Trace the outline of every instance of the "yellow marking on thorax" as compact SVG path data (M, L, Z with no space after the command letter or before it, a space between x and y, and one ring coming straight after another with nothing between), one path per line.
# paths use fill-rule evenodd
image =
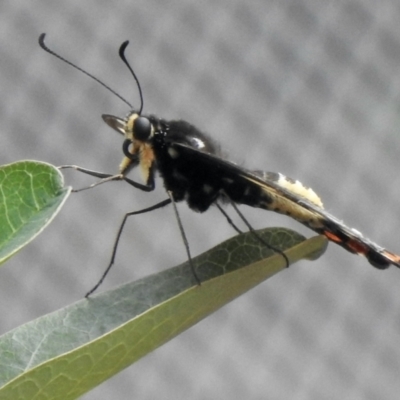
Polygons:
M133 161L128 157L125 156L121 162L119 168L120 172L123 174L128 171ZM137 141L134 141L129 151L130 153L134 155L140 152L140 148L142 144Z
M139 163L143 179L146 183L148 181L151 168L155 160L154 152L151 145L147 143L142 142L135 140L129 151L131 154L139 156ZM121 173L128 172L129 168L133 162L130 158L125 156L122 161L119 168Z
M155 160L155 157L154 152L151 145L147 143L143 143L141 147L139 152L140 162L140 166L142 175L145 182L149 181L148 180L151 168Z

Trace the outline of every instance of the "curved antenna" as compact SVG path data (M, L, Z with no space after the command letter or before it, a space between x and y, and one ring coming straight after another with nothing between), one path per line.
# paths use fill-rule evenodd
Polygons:
M125 56L125 50L127 47L130 41L126 41L121 44L119 51L119 55L122 60L128 68L135 80L138 88L140 100L140 108L138 114L141 115L144 103L143 98L142 90L138 79L137 76L130 65Z
M47 47L47 46L44 42L44 40L46 35L47 34L43 33L39 36L39 44L42 49L69 65L91 78L101 85L116 96L125 103L132 109L133 109L133 107L129 102L103 82L91 74L74 64L56 53Z

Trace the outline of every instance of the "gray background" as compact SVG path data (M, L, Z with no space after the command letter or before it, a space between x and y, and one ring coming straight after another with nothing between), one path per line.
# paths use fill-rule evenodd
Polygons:
M145 111L167 118L187 119L222 142L231 159L255 169L278 171L299 179L319 193L327 209L390 250L400 251L400 183L399 173L400 124L400 6L397 0L190 1L84 1L17 0L0 3L0 72L1 164L29 158L59 164L74 164L109 172L116 172L121 158L121 138L101 121L102 112L123 116L129 111L123 103L88 78L40 50L36 42L40 32L48 32L47 44L105 81L133 103L138 105L136 85L116 54L121 41L131 40L127 53L141 81L145 98ZM357 399L394 399L400 393L400 271L393 268L383 272L332 244L323 258L315 263L302 262L263 284L88 394L83 399L210 399ZM23 251L4 265L0 272L0 328L2 332L77 300L94 284L107 264L118 224L125 212L139 209L166 198L160 181L156 191L148 195L118 182L72 196L54 223ZM123 237L116 264L102 290L179 263L186 258L171 208L132 218ZM225 220L213 209L203 215L193 213L182 203L179 208L194 255L234 234ZM263 211L241 207L254 227L285 226L313 234L288 218ZM68 172L67 182L78 187L90 182L91 178Z

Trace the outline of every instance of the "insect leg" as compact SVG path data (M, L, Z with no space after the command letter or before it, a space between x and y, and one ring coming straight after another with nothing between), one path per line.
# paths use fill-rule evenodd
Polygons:
M189 244L184 230L183 227L180 216L177 209L176 204L174 200L173 195L171 191L167 191L168 195L169 195L170 201L173 205L181 236L183 240L191 270L196 281L199 286L201 285L201 282L195 270L190 252Z
M167 199L150 207L137 211L132 212L125 214L125 215L119 228L113 248L111 258L109 264L100 279L97 283L85 296L87 298L100 286L109 272L115 260L116 255L119 242L121 235L128 217L149 212L163 207L171 203L171 199Z
M58 169L74 169L81 172L95 177L102 178L107 178L111 176L112 176L112 174L104 173L84 168L74 165L61 165L63 166L59 166Z
M74 165L62 165L64 166L59 166L58 169L68 169L68 168L76 170L85 174L99 178L101 178L102 179L86 187L78 189L73 189L73 192L79 192L85 190L90 189L101 184L111 181L121 180L124 179L123 175L121 174L114 175L100 172L87 169Z
M145 185L134 181L128 178L122 173L113 175L92 170L84 168L74 165L64 165L57 168L61 169L65 169L69 168L74 169L85 174L99 178L101 178L100 180L86 187L79 189L74 189L73 192L79 192L85 190L90 189L104 183L112 181L118 181L123 180L134 187L143 191L149 192L154 190L154 179L151 179L148 185Z
M217 202L215 203L220 212L222 213L227 220L228 222L233 228L236 232L240 234L244 232L242 231L237 227L229 216L223 208Z
M238 208L236 204L232 201L230 201L232 205L236 212L242 220L245 223L249 230L255 237L259 242L269 248L275 252L279 254L284 258L286 263L286 267L289 267L290 263L288 258L281 250L274 246L268 243L264 240L256 233L254 229L247 220Z

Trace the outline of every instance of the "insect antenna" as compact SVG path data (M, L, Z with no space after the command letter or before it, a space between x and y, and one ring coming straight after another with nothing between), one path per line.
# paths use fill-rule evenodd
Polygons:
M125 51L130 41L126 41L121 44L121 45L119 49L119 55L122 60L125 64L131 73L136 82L139 93L140 101L140 107L138 113L140 116L143 109L144 102L143 97L141 86L138 79L136 74L131 66L125 56Z
M39 44L42 49L69 65L86 75L101 85L121 100L126 104L133 110L133 107L127 100L120 95L114 90L99 79L94 76L68 60L56 53L47 46L44 41L45 39L46 33L42 33L39 37ZM143 102L141 92L140 86L138 84L141 100L141 107L143 106ZM125 48L126 48L128 42L124 42L123 45L126 43ZM135 73L134 76L137 82L137 80ZM130 70L132 70L129 65L128 66Z

